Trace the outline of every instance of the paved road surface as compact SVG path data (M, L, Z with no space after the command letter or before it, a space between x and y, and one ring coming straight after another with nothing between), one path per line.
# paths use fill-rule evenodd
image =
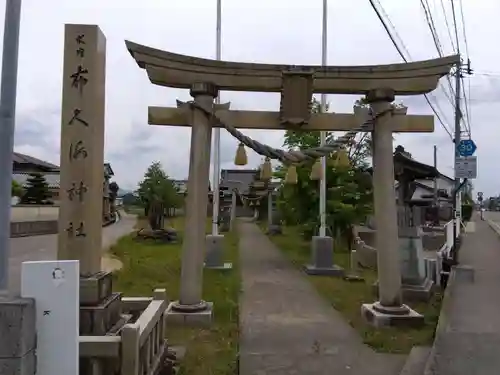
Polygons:
M487 222L479 220L479 215L475 215L475 232L466 235L459 253L459 260L461 265L473 267L475 271L475 279L472 283L457 277L453 283L448 287L446 299L440 319L440 326L429 363L425 375L468 375L472 374L491 375L499 375L500 361L499 351L500 345L500 297L498 291L500 283L500 238L489 226ZM485 212L485 218L500 223L500 212Z
M20 273L21 263L25 261L42 260L51 260L56 259L57 239L57 235L45 235L43 236L35 236L15 238L11 238L10 243L10 256L9 279L10 290L12 294L18 294L20 289ZM135 216L121 214L123 219L119 222L103 229L103 249L107 249L112 245L121 237L131 232L135 226L136 220Z

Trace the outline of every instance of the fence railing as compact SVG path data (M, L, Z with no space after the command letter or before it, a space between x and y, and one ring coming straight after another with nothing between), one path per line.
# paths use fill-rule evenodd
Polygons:
M142 310L135 322L126 324L119 330L116 336L80 336L80 358L89 358L98 367L102 369L111 362L120 368L120 375L154 375L159 371L165 360L168 352L167 344L165 339L166 323L166 312L168 305L165 289L156 289L153 298L123 298L123 311L130 314L135 315Z

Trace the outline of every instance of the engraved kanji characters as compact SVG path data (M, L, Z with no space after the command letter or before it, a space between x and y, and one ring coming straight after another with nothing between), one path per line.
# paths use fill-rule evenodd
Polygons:
M83 159L87 158L88 154L88 153L84 146L83 141L79 140L75 144L71 143L69 151L69 157L70 161L76 160L80 158Z
M87 127L89 126L88 122L80 117L80 115L82 112L82 110L78 108L75 108L73 111L73 115L68 124L71 125L75 122L78 122L82 124Z
M79 201L82 202L84 201L84 195L88 190L87 185L86 187L82 180L79 185L78 187L75 183L72 183L72 187L71 188L67 190L69 200L72 202L76 195L77 196L79 197Z
M88 69L84 68L81 64L77 66L77 71L71 75L70 76L70 77L72 81L71 86L75 88L77 88L82 92L84 87L87 83L88 81L87 74L89 73Z
M76 38L76 42L78 46L77 50L76 51L77 56L83 58L85 54L85 49L81 46L86 44L84 40L85 36L84 34L79 34Z
M84 224L82 221L76 229L75 226L74 227L73 222L70 222L68 228L66 228L66 230L69 236L72 237L72 236L79 237L86 237L85 228L84 229Z

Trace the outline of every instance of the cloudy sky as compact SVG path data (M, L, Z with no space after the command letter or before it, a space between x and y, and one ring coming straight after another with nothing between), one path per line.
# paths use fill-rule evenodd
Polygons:
M63 33L65 23L99 24L107 38L106 160L112 164L118 184L133 190L149 164L155 160L161 161L168 174L175 178L187 178L190 129L148 126L147 121L147 105L173 106L176 99L189 100L187 91L152 86L143 70L139 69L126 50L124 39L169 51L214 59L215 50L216 0L84 0L23 0L21 30L15 150L59 164L59 150ZM251 62L302 64L319 64L321 60L321 0L223 0L222 59ZM500 193L497 163L500 153L497 143L500 138L496 122L500 108L500 49L491 48L491 40L500 38L500 2L496 0L462 0L469 56L477 74L466 80L472 135L478 146L478 179L474 182L476 189L488 195ZM333 65L380 64L402 62L367 0L329 0L328 63ZM438 57L419 0L379 0L414 60ZM397 136L395 144L401 144L419 160L432 164L434 143L438 146L438 166L444 174L452 175L453 155L450 137L436 119L436 131L432 134L410 134ZM276 110L280 107L278 94L224 93L221 100L231 102L233 109ZM429 0L440 41L447 55L453 52L440 0ZM221 154L223 168L231 168L236 144L223 130ZM274 146L282 146L282 133L278 131L247 131L250 136ZM331 110L338 112L351 111L355 96L328 96ZM435 93L445 124L451 127L453 108L440 87ZM432 114L431 110L423 98L404 98L411 113ZM452 25L450 0L443 0L448 21ZM459 12L459 34L462 52L466 50ZM250 157L251 166L256 166L261 158L253 153ZM0 0L2 22L5 0ZM443 79L443 87L447 89L447 82Z

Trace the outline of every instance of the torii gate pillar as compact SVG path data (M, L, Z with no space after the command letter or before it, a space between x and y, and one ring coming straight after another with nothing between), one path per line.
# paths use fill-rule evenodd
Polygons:
M210 119L201 111L195 109L191 111L192 116L191 121L192 126L189 168L189 176L187 190L185 231L183 241L180 292L180 299L169 306L168 316L169 320L180 323L207 325L211 324L212 310L212 303L203 301L202 296L203 259L204 249L206 245L205 232L207 213L212 126ZM189 91L196 103L205 108L212 110L214 105L214 99L218 94L218 87L209 83L194 83Z
M377 224L376 239L378 276L379 282L379 301L372 304L363 304L361 308L362 314L368 322L376 326L383 326L400 324L418 326L424 323L423 316L402 303L402 298L400 264L400 255L398 237L396 197L394 181L393 140L392 128L394 119L391 113L387 112L376 123L373 129L373 188L375 219ZM378 89L370 91L366 97L371 106L374 113L380 113L389 110L394 99L394 91L390 89Z

